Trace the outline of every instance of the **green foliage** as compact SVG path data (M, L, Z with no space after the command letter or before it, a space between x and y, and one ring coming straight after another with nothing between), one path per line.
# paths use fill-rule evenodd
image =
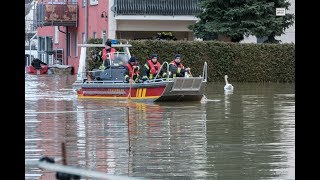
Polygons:
M196 37L206 40L212 40L217 39L217 35L223 35L231 38L232 42L238 42L242 40L244 36L253 35L259 37L268 37L268 42L272 43L277 42L273 37L282 35L286 29L294 23L294 15L286 13L286 16L276 16L276 8L282 7L288 10L290 3L285 0L273 0L272 2L267 0L258 0L254 1L248 0L202 0L200 5L203 9L203 12L196 16L200 19L195 25L190 25L189 28L194 31Z
M176 53L182 54L182 62L185 67L191 67L191 69L193 76L197 76L202 75L204 62L206 61L208 65L208 81L223 82L224 80L224 75L227 74L231 82L295 82L295 44L242 44L229 42L209 41L166 41L144 40L133 40L128 42L132 45L131 54L136 56L141 66L149 59L151 54L157 53L159 57L158 60L162 63L165 61L169 63L173 60Z
M86 60L86 67L88 67L87 70L90 71L94 69L98 69L101 64L102 64L102 60L103 59L99 58L99 53L102 49L103 48L96 47L94 48L88 48ZM93 39L88 39L88 44L102 44L102 39L100 38L91 38Z
M247 44L227 42L211 41L169 41L147 40L130 40L127 42L133 46L130 49L131 55L136 57L141 67L150 58L151 54L158 53L158 59L161 64L165 61L169 63L174 59L174 55L178 53L182 55L182 62L185 67L191 67L191 69L193 76L202 76L204 62L207 62L208 66L208 82L224 82L224 75L227 74L229 78L230 82L295 82L295 44ZM102 48L90 48L88 55L88 70L91 70L100 66L102 62L94 59L94 54L99 52ZM98 40L89 40L88 43L96 43L101 44L102 41Z

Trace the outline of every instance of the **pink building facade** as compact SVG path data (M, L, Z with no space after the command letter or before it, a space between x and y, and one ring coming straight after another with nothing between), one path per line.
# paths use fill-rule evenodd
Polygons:
M59 26L52 26L48 25L37 28L37 35L39 39L43 39L44 43L47 48L52 43L52 47L48 48L53 50L52 54L43 53L40 56L42 60L50 64L57 63L57 59L61 59L61 64L69 65L74 68L74 73L78 72L77 71L80 53L80 47L77 46L77 44L85 43L87 39L92 38L102 38L104 31L108 35L108 18L106 18L109 9L108 4L108 0L99 1L99 4L92 3L88 0L88 8L86 8L85 1L81 0L77 0L73 1L66 2L77 6L76 15L77 22L75 24L69 25L66 23ZM49 1L51 0L43 1L38 0L38 3L42 3L49 7L53 4L65 3L65 1ZM104 17L100 17L103 13ZM87 12L88 16L85 16ZM42 51L40 47L40 52Z
M194 40L193 32L187 28L189 25L193 24L198 20L194 15L200 11L198 4L200 0L163 0L155 1L135 0L136 1L111 0L39 0L37 7L37 21L38 53L41 60L49 64L53 64L57 63L74 67L72 72L77 74L80 54L80 48L78 44L86 43L88 39L94 38L111 39L150 39L157 35L158 32L172 32L178 40ZM180 3L183 2L183 7Z

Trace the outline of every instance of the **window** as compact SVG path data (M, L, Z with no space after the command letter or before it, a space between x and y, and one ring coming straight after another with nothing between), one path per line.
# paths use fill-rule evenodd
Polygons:
M103 43L105 43L107 38L106 34L106 30L103 30L102 33L102 37Z
M96 38L96 32L93 32L93 38Z
M103 30L102 33L102 38L106 38L106 30Z
M53 49L53 42L52 37L48 37L47 35L46 40L46 47L45 51L52 51Z
M56 63L61 64L63 64L63 49L56 49L55 52L55 57Z
M98 0L90 0L90 5L97 5L98 4Z
M59 31L58 26L55 26L55 32L54 43L57 44L59 43Z
M82 7L85 7L86 5L86 0L82 0Z
M41 51L45 51L45 38L43 37L38 37L38 50Z
M78 56L78 48L77 43L78 45L78 40L77 35L78 35L76 31L75 36L75 42L74 40L75 44L75 56Z

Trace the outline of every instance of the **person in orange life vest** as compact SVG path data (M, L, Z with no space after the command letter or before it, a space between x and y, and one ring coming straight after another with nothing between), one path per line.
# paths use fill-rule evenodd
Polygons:
M169 73L171 78L174 77L172 78L179 77L184 77L185 75L185 73L191 74L190 72L190 68L185 68L181 62L181 56L180 54L176 54L174 60L170 62L169 67Z
M102 50L101 55L101 59L102 57L103 63L101 67L100 65L100 69L104 69L110 66L110 63L114 56L114 54L116 51L116 49L110 46L112 45L111 40L107 40L105 44L105 46Z
M132 81L133 82L138 82L139 80L139 72L140 68L136 59L134 56L131 56L129 60L128 61L128 62L125 67L125 71L124 73L125 77L124 77L126 82Z
M151 59L147 60L147 61L144 65L142 69L142 80L144 81L150 79L148 80L154 79L158 72L160 73L158 75L157 78L167 77L167 73L162 69L160 69L161 65L158 61L158 55L156 54L152 54L151 57Z
M48 65L40 60L41 59L36 58L34 59L33 60L31 64L35 69L42 69L41 65Z

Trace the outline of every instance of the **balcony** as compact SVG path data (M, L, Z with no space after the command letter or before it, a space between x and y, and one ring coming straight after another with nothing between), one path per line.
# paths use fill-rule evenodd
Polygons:
M39 3L37 4L36 13L37 26L39 27L46 26L77 26L78 18L78 7L77 3L65 2L51 2L47 3Z
M199 4L201 0L114 0L114 4L112 8L110 9L115 13L116 17L118 15L154 15L175 16L179 15L186 16L194 16L201 12L201 9Z

